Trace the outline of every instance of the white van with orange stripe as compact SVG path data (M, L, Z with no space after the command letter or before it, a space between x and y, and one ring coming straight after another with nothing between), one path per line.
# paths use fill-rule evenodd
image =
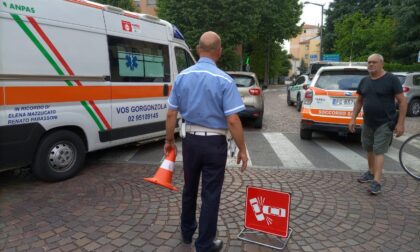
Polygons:
M82 165L87 152L138 141L146 141L164 137L168 96L177 73L195 63L180 31L168 22L152 16L130 12L117 8L81 0L36 0L1 0L0 5L0 170L4 170L31 165L34 174L41 179L52 181L62 180L75 175Z
M348 134L347 126L350 121L352 114L354 101L356 100L356 91L360 81L363 77L368 76L367 66L354 66L348 65L346 66L328 66L320 68L316 74L311 84L310 88L306 91L301 114L301 120L300 135L301 139L312 139L312 131L323 131L336 132L342 134ZM360 134L361 126L363 122L362 111L356 119L356 131Z

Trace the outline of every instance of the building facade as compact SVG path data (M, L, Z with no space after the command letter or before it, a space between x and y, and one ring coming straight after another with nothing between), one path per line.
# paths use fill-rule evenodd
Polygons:
M135 5L139 8L139 12L155 16L157 16L156 10L157 6L157 0L134 0Z
M302 28L302 32L297 36L290 40L290 53L295 61L301 62L302 60L306 67L308 67L310 62L322 60L320 58L320 36L318 35L319 31L319 27L317 26L305 24Z

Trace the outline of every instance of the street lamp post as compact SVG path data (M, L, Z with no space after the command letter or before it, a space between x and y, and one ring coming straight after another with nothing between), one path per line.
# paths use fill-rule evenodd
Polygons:
M326 4L320 4L307 1L305 1L304 4L310 4L318 6L322 7L321 8L321 18L320 35L320 60L322 60L322 41L323 25L323 21L324 5Z

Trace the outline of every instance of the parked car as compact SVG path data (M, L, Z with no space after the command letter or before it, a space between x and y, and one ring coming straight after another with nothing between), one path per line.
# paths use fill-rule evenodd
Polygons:
M407 116L420 116L420 72L395 72L397 73L392 73L397 76L401 83L403 87L403 91L408 103Z
M296 81L287 86L287 104L290 106L296 105L297 111L301 112L302 102L304 97L305 91L309 88L311 81L309 77L309 75L302 75L298 77L297 77Z
M348 130L347 126L351 118L353 109L353 105L356 99L356 91L361 79L368 75L367 66L327 66L320 69L315 76L311 83L310 88L306 91L301 113L301 118L300 135L301 139L312 139L312 131L325 131L336 132L342 134L348 134ZM361 128L361 124L363 123L362 112L357 116L356 123L356 132L360 134Z
M264 111L264 98L262 89L266 87L261 87L258 81L256 74L251 72L229 71L231 72L227 72L234 80L236 84L246 108L247 109L239 113L240 118L250 118L254 120L254 128L262 128L263 117Z

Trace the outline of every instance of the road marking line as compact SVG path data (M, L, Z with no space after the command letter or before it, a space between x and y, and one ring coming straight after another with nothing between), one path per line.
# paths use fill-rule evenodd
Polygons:
M416 170L418 175L420 168L420 157L412 155L406 152L404 152L403 155L403 161L405 166L410 168L412 170ZM390 147L388 152L385 155L390 158L399 163L399 149L398 149L394 147Z
M264 136L270 144L272 148L276 154L283 164L285 168L296 168L301 169L314 168L314 166L298 148L286 137L281 133L263 133Z
M318 144L320 147L324 149L336 158L342 162L350 168L357 171L366 170L368 165L367 160L366 158L362 157L357 153L341 144L332 140L328 139L318 139L313 141Z

